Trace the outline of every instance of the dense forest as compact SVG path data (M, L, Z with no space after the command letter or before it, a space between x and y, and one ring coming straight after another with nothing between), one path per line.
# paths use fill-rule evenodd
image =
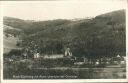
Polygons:
M95 18L87 19L72 20L60 19L44 21L23 20L15 18L9 17L4 17L3 22L5 26L4 27L5 30L3 31L7 34L11 34L15 36L15 37L19 37L21 40L17 45L22 48L22 52L19 53L21 53L26 52L26 49L28 54L31 53L38 52L43 55L44 54L63 54L66 48L70 48L73 55L79 57L97 58L104 57L110 57L118 55L125 56L126 49L126 32L125 14L125 10L117 10L119 11L115 11L97 16ZM14 28L10 30L10 28L7 29L7 25L8 27L12 27ZM10 53L13 53L14 49L13 51L10 51ZM17 51L19 52L19 50L15 50Z

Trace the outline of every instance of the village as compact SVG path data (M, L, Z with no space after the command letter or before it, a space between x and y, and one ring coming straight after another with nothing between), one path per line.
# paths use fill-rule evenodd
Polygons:
M96 58L92 60L93 59L89 59L86 57L77 57L73 55L70 48L66 48L64 54L42 54L38 52L37 53L37 48L38 46L31 41L31 43L29 43L35 47L31 47L32 46L25 48L25 51L23 52L21 57L19 58L15 57L18 56L14 54L14 55L11 56L13 57L8 58L8 61L6 58L5 62L14 62L15 60L18 61L18 60L20 61L24 61L26 59L30 59L30 57L28 57L28 52L30 51L31 53L31 58L33 58L34 60L43 59L47 59L45 60L49 59L53 60L58 59L67 59L73 62L74 65L79 65L77 66L82 65L90 64L97 67L97 66L102 65L103 68L103 66L106 67L126 67L126 56L122 56L118 54L116 56L108 57L104 57ZM14 35L8 34L7 34L8 36L6 37L11 38L15 38ZM31 48L35 48L34 50L30 50L30 49ZM18 43L19 41L17 40L16 42ZM21 58L22 56L22 60Z
M6 60L3 61L11 63L16 61L21 62L19 61L29 60L31 58L34 60L38 61L39 59L46 60L50 60L48 59L55 61L53 60L60 59L64 59L64 60L68 59L69 61L68 65L69 64L71 64L70 62L74 63L72 65L78 66L85 65L93 65L93 67L99 67L97 66L102 67L126 67L126 56L122 56L118 54L118 55L110 57L105 57L95 58L94 56L94 59L89 59L89 58L84 56L82 57L74 56L72 53L70 48L66 48L63 54L41 54L38 50L37 52L37 47L38 46L34 44L35 47L33 48L36 48L36 49L32 50L29 49L33 47L29 47L25 48L25 51L22 53L21 54L18 58L17 56L16 58L17 54L10 55L12 56L4 59ZM10 37L10 36L12 37L13 35L9 35L9 39ZM86 67L90 67L88 66L83 66ZM33 42L30 43L33 44ZM30 54L27 53L31 52L30 53Z
M71 53L70 48L68 48L66 49L64 54L51 54L53 55L44 54L43 56L39 53L34 53L33 55L33 59L36 60L40 59L44 59L48 60L49 59L53 60L58 59L67 59L73 61L74 66L75 65L79 65L90 64L96 66L102 65L106 65L106 67L125 67L126 63L126 56L123 56L117 55L113 57L106 57L98 58L94 60L91 61L91 60L85 57L79 57L73 56L72 51ZM27 54L22 55L25 57L23 58L27 58Z
M2 3L3 12L2 21L2 27L1 25L2 31L2 53L2 75L3 80L29 80L34 79L45 80L54 79L59 80L59 79L63 80L70 79L68 80L74 79L86 80L92 79L90 80L96 79L97 81L100 79L113 79L116 81L115 79L123 79L123 80L127 78L127 70L126 65L127 67L126 40L126 9L123 0L116 1L112 1L106 2L107 1L100 2L102 1L96 2L84 1L72 2L74 1L64 2L66 1L60 2L56 1L52 2L47 2L31 3L27 2L23 3ZM15 11L18 10L18 12Z

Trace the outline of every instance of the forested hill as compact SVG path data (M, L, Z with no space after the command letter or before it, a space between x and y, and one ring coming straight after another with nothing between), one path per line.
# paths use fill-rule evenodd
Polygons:
M23 20L15 18L9 17L4 17L3 22L4 20L3 24L4 22L4 25L10 26L14 28L22 29L25 33L26 34L33 34L39 31L43 30L57 26L62 25L68 23L70 23L70 20L57 19L57 20L42 21L38 21L28 20Z
M25 37L24 41L22 44L22 45L27 47L34 48L35 44L36 44L37 47L35 49L31 49L31 50L35 50L36 49L41 53L63 53L65 48L68 47L70 47L72 51L73 55L80 56L88 56L86 57L94 56L98 56L96 57L103 56L111 56L119 54L121 55L125 55L125 50L126 52L125 45L126 47L125 36L126 38L125 32L126 34L125 25L125 10L118 10L120 11L116 11L100 15L95 17L96 18L88 19L83 19L74 21L72 20L67 20L61 19L45 21L27 21L15 18L7 17L4 18L4 24L12 27L21 29L25 32L23 33L28 35ZM32 42L33 40L34 44L30 46L30 42Z

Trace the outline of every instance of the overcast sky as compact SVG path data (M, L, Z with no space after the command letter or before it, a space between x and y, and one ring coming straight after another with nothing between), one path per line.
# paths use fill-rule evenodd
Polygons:
M112 11L118 10L121 9L125 9L126 7L125 0L78 0L71 0L59 1L55 0L57 1L39 1L41 2L33 1L20 1L14 2L16 1L6 2L2 2L3 15L6 16L19 18L27 20L44 20L61 19L72 19L79 18L94 17L98 15Z

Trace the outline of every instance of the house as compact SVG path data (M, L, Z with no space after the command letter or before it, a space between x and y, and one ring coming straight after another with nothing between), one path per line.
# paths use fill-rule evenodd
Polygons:
M74 65L80 65L84 64L84 62L75 62Z
M108 61L105 63L108 65L111 63Z
M74 61L74 65L78 65L87 64L88 63L88 59L84 57L73 57Z
M126 56L122 56L120 63L122 65L126 64Z
M28 58L27 57L27 53L25 52L22 54L24 59Z
M125 64L125 61L121 61L120 64L123 65Z
M121 57L123 58L126 63L126 56Z
M44 55L43 58L46 59L52 59L63 58L65 56L62 54L55 54L51 55Z
M97 61L96 60L95 65L99 65L99 61Z
M117 56L112 58L111 61L112 63L118 65L125 64L126 60L126 57L124 56L117 55Z
M40 57L40 54L39 53L35 53L34 55L34 59L36 59Z

